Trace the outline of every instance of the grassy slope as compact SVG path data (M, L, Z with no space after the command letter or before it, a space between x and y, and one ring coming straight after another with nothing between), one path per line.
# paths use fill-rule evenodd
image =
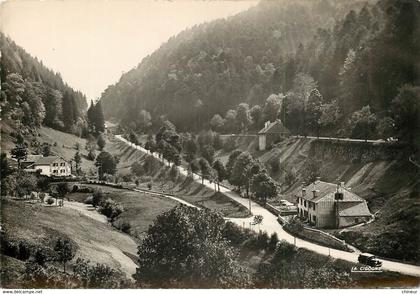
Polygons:
M387 248L393 252L387 257L402 258L400 252L408 252L412 254L411 260L420 254L418 247L418 234L413 231L420 225L418 196L420 179L418 170L404 157L398 160L377 160L364 163L336 158L331 158L321 161L321 176L323 180L336 183L343 181L357 194L367 200L372 213L379 212L378 219L374 222L365 226L348 229L355 232L354 237L346 239L362 249L384 255L380 250L380 244L394 244L394 249ZM302 177L305 161L310 157L311 143L314 140L290 138L278 144L273 149L263 152L256 150L257 141L250 138L244 139L237 139L237 144L239 149L248 151L265 163L276 157L285 169L295 168L299 177L291 187L283 186L283 195L278 197L294 201L294 195L300 192ZM280 183L284 183L284 175L282 171L271 175ZM228 153L222 152L218 154L222 159L227 160ZM366 247L366 239L374 240Z
M29 146L29 153L35 154L35 147L31 147L31 141L36 139L40 144L47 143L51 146L51 153L62 157L68 160L72 160L77 151L76 148L76 143L80 143L80 152L82 156L82 160L81 167L83 171L88 173L94 167L93 162L88 160L87 157L88 152L85 148L86 140L71 134L62 132L48 127L41 127L38 131L38 136L28 134L24 136ZM9 153L12 148L14 148L14 143L15 139L11 136L11 133L17 133L16 129L11 125L1 121L1 148L2 152ZM53 145L57 142L57 146Z
M104 193L106 198L108 197L123 205L125 211L116 219L115 224L117 227L121 224L125 222L130 224L132 229L132 235L140 237L146 232L149 226L153 224L153 222L158 215L174 207L178 202L164 197L156 196L134 191L124 190L105 186L91 185L86 185L96 189L101 189ZM71 193L69 197L82 202L89 194L81 195L78 192L73 198Z
M1 280L0 286L3 288L7 287L8 288L21 288L21 282L22 274L25 269L25 264L24 262L14 258L0 254L0 262L1 266L0 271L0 282Z
M89 172L93 167L94 169L93 161L89 161L87 158L88 151L85 148L86 141L84 138L80 138L74 135L58 131L51 128L43 127L39 130L40 137L39 141L48 143L52 145L57 141L57 146L51 146L52 153L56 154L61 156L67 160L72 160L77 151L75 147L77 143L80 144L80 152L82 156L82 160L81 167L84 172Z
M173 191L174 195L196 205L209 208L220 212L229 217L244 217L250 215L246 208L229 199L228 197L209 189L194 181L188 181L183 177L179 177L174 187L173 183L168 183L167 176L169 170L170 169L159 164L159 168L151 173L150 176L153 177L153 190L162 191ZM122 175L130 173L130 168L133 162L138 161L142 162L145 158L145 154L138 150L132 148L126 144L116 139L110 139L107 143L105 150L119 157L120 159L117 169L119 174ZM146 188L146 183L140 185L141 188Z
M11 200L2 202L2 221L10 239L26 240L30 243L35 244L44 244L52 249L58 237L68 237L77 244L78 248L74 261L78 257L88 259L95 263L103 263L127 273L128 269L125 259L137 255L137 245L131 237L116 230L107 224L99 222L65 206L63 207L50 207Z

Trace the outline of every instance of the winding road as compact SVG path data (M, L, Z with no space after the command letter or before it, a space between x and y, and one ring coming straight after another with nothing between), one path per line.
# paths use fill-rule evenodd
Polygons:
M284 231L282 227L277 220L276 216L257 203L241 197L236 193L225 187L220 186L220 192L238 203L251 208L252 215L259 215L263 216L263 222L258 226L249 226L256 231L260 230L265 231L269 234L277 233L279 239L295 245L300 248L304 248L323 255L348 261L354 263L358 263L358 252L348 252L331 248L306 241L295 237ZM404 274L420 277L420 267L414 265L381 259L382 263L382 269L385 270L397 272ZM144 153L150 154L168 166L169 164L159 157L156 153L152 154L147 150L140 146L134 144L125 139L120 135L115 135L115 138ZM253 219L253 217L247 218L229 218L227 219L241 226L248 226ZM213 189L214 184L207 180L204 180L204 184L207 188ZM179 169L180 173L186 176L188 172L184 167L180 166ZM196 181L201 183L201 179L197 178ZM178 201L179 199L173 199Z

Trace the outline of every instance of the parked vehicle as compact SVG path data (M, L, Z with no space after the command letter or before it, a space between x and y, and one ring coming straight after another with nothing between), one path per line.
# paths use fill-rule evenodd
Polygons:
M376 256L368 253L363 253L359 255L358 259L359 263L365 264L374 267L380 267L382 266L382 262L378 260Z

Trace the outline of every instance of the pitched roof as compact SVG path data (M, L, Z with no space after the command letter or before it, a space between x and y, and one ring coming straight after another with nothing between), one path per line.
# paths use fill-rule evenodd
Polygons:
M317 181L305 187L306 192L306 196L303 197L299 195L299 197L309 200L313 202L328 201L333 201L335 197L335 194L337 190L337 185L332 183L320 181ZM359 202L364 201L364 199L355 194L343 187L340 187L340 192L343 193L343 199L339 202ZM315 196L314 198L313 190L316 190Z
M277 120L275 121L266 123L265 127L258 132L258 134L273 133L287 133L288 131L284 126L281 121L282 120Z
M37 161L44 156L40 155L27 155L26 159L21 162L26 163L35 162Z
M365 201L359 202L341 202L341 201L337 203L338 205L338 213L340 217L345 217L364 216L371 216L371 214Z
M34 165L48 165L60 159L60 157L56 156L45 156L47 157L42 157L34 163L36 164Z

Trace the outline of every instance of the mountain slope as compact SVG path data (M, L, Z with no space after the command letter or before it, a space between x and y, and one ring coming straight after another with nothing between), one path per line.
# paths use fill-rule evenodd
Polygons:
M77 133L81 133L85 123L85 112L87 107L86 98L82 93L74 90L63 81L59 73L54 72L46 67L39 61L31 56L22 48L17 45L9 38L0 32L1 68L1 94L2 120L22 131L28 130L34 130L42 125L68 132Z
M298 71L306 71L305 66L309 61L304 59L303 52L314 37L323 32L330 32L351 9L360 10L365 2L359 1L331 1L327 0L311 1L300 0L298 1L263 1L255 7L236 16L193 27L172 38L151 55L147 57L134 69L123 75L118 83L107 88L101 98L106 117L115 119L132 128L137 128L141 125L140 110L146 110L151 113L152 120L155 124L161 120L160 116L165 116L181 130L199 129L207 125L212 115L218 113L222 115L229 109L241 102L260 105L270 93L286 92L291 88L294 76Z

